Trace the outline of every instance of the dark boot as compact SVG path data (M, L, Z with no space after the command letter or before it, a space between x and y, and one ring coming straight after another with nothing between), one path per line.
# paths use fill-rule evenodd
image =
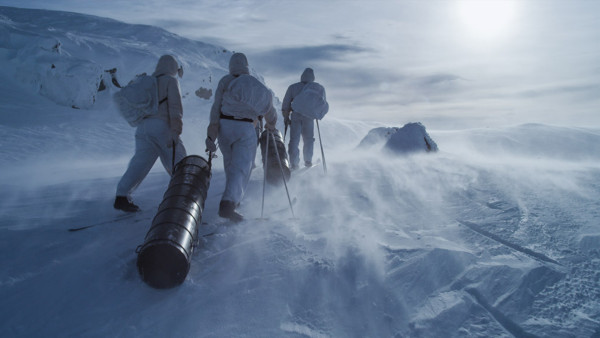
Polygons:
M219 216L225 218L229 219L234 222L239 222L243 220L243 215L240 214L235 211L236 205L233 201L222 200L220 203L219 212Z
M136 205L131 202L126 196L116 196L116 198L114 204L114 208L118 210L121 210L127 212L136 212L140 211L140 208Z

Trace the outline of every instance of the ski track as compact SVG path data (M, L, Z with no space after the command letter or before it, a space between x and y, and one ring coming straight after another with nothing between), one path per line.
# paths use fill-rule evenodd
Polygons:
M560 266L560 263L548 257L541 253L522 247L518 245L505 240L491 233L484 230L478 225L474 223L466 221L458 220L459 223L466 226L470 229L484 236L500 243L515 250L523 253L543 262L556 264Z

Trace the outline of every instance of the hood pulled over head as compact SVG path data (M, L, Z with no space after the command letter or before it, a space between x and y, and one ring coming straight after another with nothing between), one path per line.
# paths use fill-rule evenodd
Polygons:
M178 73L179 67L178 63L175 58L171 55L164 55L160 57L155 70L153 74L155 76L161 75L165 75L176 76Z
M235 53L231 56L229 64L229 70L230 74L235 76L243 74L249 74L249 69L248 62L246 56L242 53Z
M301 77L301 82L306 83L310 82L314 82L315 78L313 69L311 68L306 68L302 74Z

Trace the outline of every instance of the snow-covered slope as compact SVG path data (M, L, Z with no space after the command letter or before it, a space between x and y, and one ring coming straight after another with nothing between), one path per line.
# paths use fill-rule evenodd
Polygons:
M439 152L402 156L356 147L373 127L403 127L335 119L328 116L320 122L328 172L325 176L320 165L292 177L288 189L295 199L293 219L284 188L267 185L265 219L260 221L263 171L259 166L253 173L241 210L248 220L236 226L222 226L216 210L224 184L224 174L220 158L216 160L203 218L201 246L195 251L187 280L179 288L155 291L142 282L137 273L135 248L141 244L170 178L158 164L133 196L144 211L125 218L112 208L115 187L133 151L133 130L115 112L105 91L98 94L90 108L75 109L59 99L62 92L39 91L39 84L52 79L66 85L72 75L78 84L73 97L88 97L84 69L102 71L116 67L119 80L153 69L157 57L166 52L177 55L187 70L181 84L184 94L184 141L189 153L202 155L209 101L192 95L200 86L211 87L225 71L229 53L220 48L186 40L158 29L77 14L0 8L2 49L0 59L0 251L0 337L76 336L95 337L242 337L246 336L333 337L504 337L516 336L587 337L600 335L600 163L600 130L532 124L505 128L446 131L427 130L439 147ZM47 76L47 58L76 68L55 68L55 77ZM61 54L41 48L59 39ZM96 224L92 229L69 233L68 228Z
M185 39L155 27L139 25L130 25L113 20L71 13L36 10L21 10L3 7L0 16L1 29L0 34L3 59L10 62L2 69L19 83L61 105L88 108L94 107L102 81L109 91L115 88L107 71L115 69L117 80L124 85L137 74L145 72L151 73L159 57L164 54L174 54L183 66L186 76L181 80L182 86L188 89L203 86L207 88L216 87L216 82L227 70L230 52L223 48Z

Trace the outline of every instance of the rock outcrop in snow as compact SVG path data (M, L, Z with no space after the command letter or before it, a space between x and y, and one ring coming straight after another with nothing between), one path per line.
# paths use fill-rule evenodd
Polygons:
M418 122L416 123L408 123L401 128L393 127L381 127L370 130L366 137L359 143L359 148L368 148L381 147L394 153L400 154L404 154L416 152L433 152L438 151L438 146L429 135L426 131L425 126Z

